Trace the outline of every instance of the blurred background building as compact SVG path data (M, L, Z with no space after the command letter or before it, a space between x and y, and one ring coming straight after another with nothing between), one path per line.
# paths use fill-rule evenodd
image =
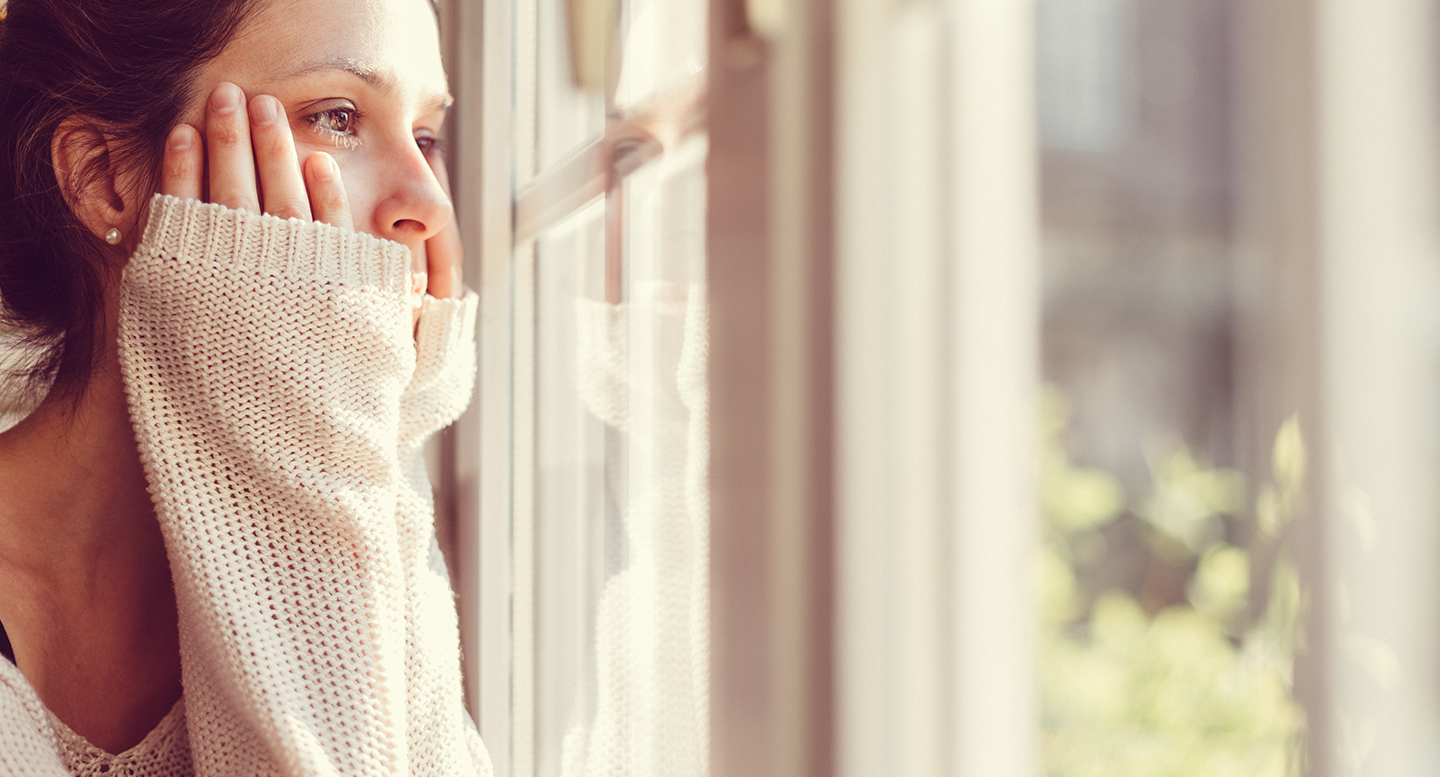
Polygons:
M1078 457L1116 473L1132 489L1149 479L1142 443L1173 445L1182 438L1216 463L1236 463L1232 362L1235 357L1231 298L1232 210L1236 207L1233 142L1235 126L1233 24L1231 0L1041 0L1037 9L1037 94L1039 119L1044 321L1042 348L1045 378L1063 387L1074 403L1074 442Z

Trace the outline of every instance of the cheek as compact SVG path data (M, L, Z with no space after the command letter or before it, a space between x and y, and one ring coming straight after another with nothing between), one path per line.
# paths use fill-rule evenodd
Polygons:
M356 230L383 238L375 218L378 201L377 172L360 153L330 150L330 153L335 156L350 207L352 220Z

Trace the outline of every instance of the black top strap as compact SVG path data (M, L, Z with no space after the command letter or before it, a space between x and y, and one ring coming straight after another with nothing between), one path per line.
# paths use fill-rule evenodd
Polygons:
M2 656L13 664L15 660L13 649L11 644L2 624L0 624L0 656Z

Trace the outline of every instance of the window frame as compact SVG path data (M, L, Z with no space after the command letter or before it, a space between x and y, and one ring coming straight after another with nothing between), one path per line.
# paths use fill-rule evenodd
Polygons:
M479 379L470 409L441 437L437 512L452 528L466 702L479 727L498 776L529 777L534 773L534 643L535 241L544 230L603 197L607 199L607 300L619 302L623 183L630 174L704 129L706 104L704 74L677 84L623 114L608 117L603 135L581 145L565 159L534 176L536 63L540 54L534 43L537 0L439 0L443 48L456 105L447 129L452 151L448 158L457 218L466 252L465 278L482 296L477 336Z
M482 735L498 776L512 774L512 547L511 398L513 383L511 286L513 133L513 7L509 0L438 0L443 47L455 103L447 130L452 151L448 158L457 221L466 250L464 270L467 283L481 295L477 340L479 374L473 403L441 439L440 511L454 525L456 580L466 704Z

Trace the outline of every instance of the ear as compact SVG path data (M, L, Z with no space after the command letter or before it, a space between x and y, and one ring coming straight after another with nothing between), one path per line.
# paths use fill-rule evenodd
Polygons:
M72 117L61 124L52 138L52 162L60 191L73 212L91 233L101 239L110 228L124 229L134 220L134 213L126 214L126 202L119 193L116 169L112 162L109 138L94 125L78 117Z

